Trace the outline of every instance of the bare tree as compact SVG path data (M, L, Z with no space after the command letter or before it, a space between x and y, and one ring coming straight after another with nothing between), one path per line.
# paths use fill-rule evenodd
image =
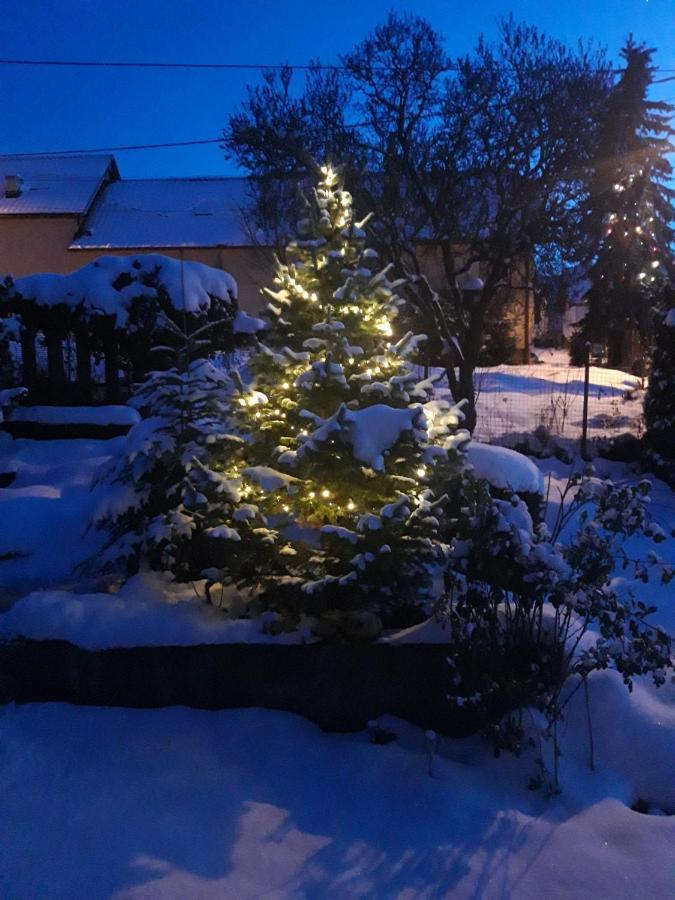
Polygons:
M609 90L610 75L602 52L580 45L574 51L511 19L502 23L500 39L494 47L481 38L473 53L453 62L444 54L441 36L422 18L393 14L342 60L343 69L311 68L302 91L294 94L290 69L265 74L262 86L251 87L240 112L231 117L224 135L224 147L255 179L258 216L268 233L281 238L295 185L319 162L327 159L340 164L358 207L375 212L374 240L382 257L391 261L408 280L406 289L421 326L435 341L435 363L444 366L454 398L469 400L469 426L475 423L473 373L515 267L528 267L538 246L554 243L574 250L581 202L586 190L586 163L595 148L597 117ZM463 290L463 280L476 264L484 283L481 292ZM424 276L433 268L435 278Z

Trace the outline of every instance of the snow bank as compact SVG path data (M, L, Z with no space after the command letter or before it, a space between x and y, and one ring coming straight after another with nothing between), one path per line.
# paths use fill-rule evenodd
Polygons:
M173 587L154 575L139 575L129 580L118 593L89 593L77 594L61 590L34 592L18 601L0 616L0 638L23 637L38 640L64 640L88 650L98 650L116 647L151 646L184 646L229 643L302 643L304 634L298 632L273 636L262 632L262 619L230 619L221 611L197 599L191 586Z
M513 450L493 445L471 442L468 446L467 453L468 461L472 466L476 477L484 479L497 489L541 494L545 493L544 476L531 459Z
M78 439L38 441L23 439L0 441L0 471L15 472L16 478L9 487L0 490L0 527L0 603L2 599L2 589L23 594L35 589L73 584L73 568L98 549L103 538L102 533L87 528L96 500L96 494L90 490L93 475L111 456L120 452L124 439L119 437L107 440Z
M129 406L113 405L94 407L77 407L43 406L20 407L13 410L10 416L12 422L28 422L49 425L83 424L105 426L132 426L140 421L141 417L138 411Z
M52 306L63 304L73 307L81 305L92 314L115 316L117 328L126 326L131 301L140 296L159 296L161 286L167 293L175 309L195 314L206 311L215 297L226 303L237 299L237 285L232 276L225 271L194 261L182 261L158 254L128 256L103 256L69 274L37 274L16 279L14 285L16 292L42 306Z

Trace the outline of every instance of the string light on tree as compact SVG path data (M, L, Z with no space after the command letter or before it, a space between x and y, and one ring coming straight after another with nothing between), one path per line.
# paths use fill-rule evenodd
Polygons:
M366 598L372 612L381 615L396 605L431 603L434 565L447 558L449 551L440 532L446 488L463 474L462 449L470 437L462 428L462 409L433 397L433 378L420 381L407 359L426 337L412 333L396 334L397 315L403 304L391 266L382 266L365 238L368 219L354 220L351 198L332 166L324 166L300 213L296 237L287 247L285 264L279 264L273 286L264 290L268 327L248 365L254 379L250 385L239 379L232 428L241 439L237 458L229 464L227 475L248 488L247 504L253 515L238 522L239 543L235 549L257 581L256 590L270 598L293 591L297 608L358 608Z

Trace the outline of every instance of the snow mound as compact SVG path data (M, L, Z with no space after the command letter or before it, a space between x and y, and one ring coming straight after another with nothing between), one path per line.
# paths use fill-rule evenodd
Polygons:
M133 578L117 593L99 593L77 594L60 590L34 592L18 601L0 616L0 638L9 639L19 637L36 640L63 640L88 650L99 650L117 647L152 646L188 646L204 644L251 643L299 643L304 639L300 632L275 636L263 633L261 619L228 619L226 614L189 594L187 590L160 584L156 576L140 575Z
M233 277L225 271L194 261L180 261L157 253L131 256L102 256L69 274L64 275L48 273L31 275L16 279L14 283L15 291L25 298L32 299L39 305L48 307L63 304L72 307L81 306L92 314L115 316L117 328L126 326L131 301L140 296L158 296L165 291L175 309L195 314L206 312L215 297L228 304L237 300L237 286Z
M471 442L468 446L467 453L468 461L472 466L476 477L486 480L494 487L501 490L545 494L544 478L538 467L524 455L513 450L493 445Z

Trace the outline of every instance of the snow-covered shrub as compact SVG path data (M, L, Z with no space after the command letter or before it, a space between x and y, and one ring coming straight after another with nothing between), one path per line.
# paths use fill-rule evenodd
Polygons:
M442 613L449 624L450 701L459 706L471 705L479 710L497 747L519 750L524 739L523 712L529 706L542 711L552 732L573 690L595 669L615 668L630 689L635 676L650 674L657 685L663 684L670 661L670 640L666 632L648 621L654 609L635 597L619 593L612 582L617 559L634 568L634 577L647 580L646 563L629 559L621 548L625 539L638 532L649 535L657 543L665 537L659 527L650 522L647 513L649 481L635 486L619 486L588 473L571 477L561 501L560 512L552 531L544 524L534 527L524 503L515 495L510 502L491 499L485 483L463 484L461 529L465 530L466 540L456 542L453 555L456 564L446 570L446 598ZM664 583L673 579L673 569L652 553L648 562L658 570ZM577 521L576 532L560 543L561 532ZM512 710L505 720L502 716L505 709Z
M662 318L657 330L648 388L645 399L646 438L652 463L656 465L658 473L675 487L675 307L672 307Z
M198 539L208 533L210 518L238 500L238 486L209 467L213 458L226 453L238 439L227 433L226 425L232 384L229 377L207 360L194 357L200 342L200 331L191 336L185 335L171 322L165 325L182 348L178 353L167 346L160 348L163 354L175 354L175 365L168 369L150 372L145 381L138 386L130 401L145 417L129 431L122 454L112 459L98 474L95 486L100 498L94 516L94 524L108 532L101 556L89 562L99 568L125 576L135 573L142 565L171 572L179 581L199 576Z

